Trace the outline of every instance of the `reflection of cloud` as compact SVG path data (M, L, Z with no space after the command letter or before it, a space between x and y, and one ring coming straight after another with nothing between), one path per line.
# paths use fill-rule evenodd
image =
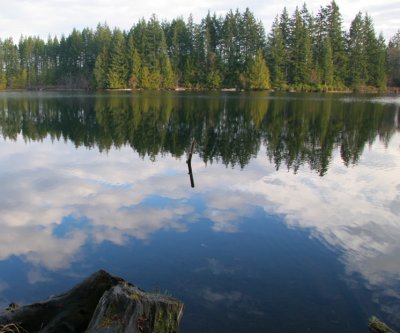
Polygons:
M274 166L267 163L265 151L261 150L258 157L247 166L245 172L214 163L206 167L195 155L191 165L196 178L196 189L190 189L185 162L166 156L154 163L140 159L129 147L109 151L107 155L82 148L77 149L59 142L48 143L1 142L0 157L1 200L0 205L0 259L4 260L12 255L17 255L36 265L54 269L66 267L79 258L80 249L90 239L98 243L107 240L123 245L129 235L144 240L159 230L171 229L185 232L186 223L197 218L190 200L199 194L204 205L203 215L213 223L213 230L221 232L234 232L240 230L240 224L260 206L268 213L283 215L288 226L311 230L313 235L332 247L340 248L347 271L360 273L372 287L383 286L388 294L398 297L400 273L399 245L400 233L399 217L400 197L400 183L399 179L400 161L398 149L400 136L395 135L386 150L377 142L362 157L357 167L345 168L339 155L333 155L328 175L321 177L303 168L297 175L281 170L275 171ZM89 221L90 227L84 230L74 228L61 236L55 232L66 216ZM221 294L207 289L203 296L214 303L224 299L233 300L240 296L234 293ZM208 269L215 275L228 273L229 269L211 260ZM40 281L44 277L36 273L30 273L30 281Z
M399 298L400 260L400 233L399 214L400 182L398 177L400 169L400 159L398 149L400 138L398 134L385 150L380 143L373 144L370 150L364 154L356 167L344 169L339 156L334 156L328 174L322 178L304 170L296 175L285 172L273 172L242 187L244 198L248 192L251 197L262 197L264 209L284 216L288 226L310 229L313 235L329 245L342 250L342 257L349 273L359 272L373 288L386 288L386 292Z
M0 280L0 292L1 292L9 288L9 285L5 282Z
M34 264L53 269L66 268L72 262L79 259L78 253L89 237L96 242L107 240L123 245L129 235L143 240L156 231L166 229L185 230L184 224L180 222L183 217L191 213L193 209L182 200L186 197L186 176L183 168L182 175L172 179L160 176L174 164L180 162L170 158L154 163L151 168L129 148L111 151L106 156L84 149L77 149L59 142L53 144L32 142L26 144L19 140L10 144L3 142L0 154L0 180L2 184L0 194L3 199L0 203L0 226L2 230L0 237L0 261L12 255L17 255ZM78 226L59 238L55 230L67 215L77 220L84 218L90 221L90 229L81 230ZM168 199L168 205L160 206L156 204L142 205L144 201L156 195L159 200ZM38 282L42 277L31 273L28 280ZM194 221L192 217L186 220Z
M5 260L11 255L21 256L30 262L36 265L42 265L51 269L59 269L67 267L74 260L74 255L85 242L86 236L83 232L77 231L72 232L67 238L60 239L51 234L51 228L39 228L35 225L31 226L18 226L16 227L2 224L1 227L2 231L0 235L0 260Z
M34 284L42 282L46 282L51 281L51 279L45 276L43 273L36 269L37 270L30 270L27 275L29 283L32 284Z
M207 265L204 266L197 269L196 272L209 271L214 275L217 276L226 274L230 274L234 273L235 269L234 268L230 268L226 266L214 258L210 258L208 259L207 260Z
M202 295L205 300L216 303L217 302L221 302L225 304L223 305L229 306L241 300L242 296L241 292L236 291L228 292L217 292L213 291L209 288L207 288L203 291Z
M250 216L255 207L249 205L249 200L243 200L241 191L238 191L233 188L226 188L228 189L218 191L218 193L214 192L207 193L205 196L207 204L207 209L204 214L209 219L214 222L213 231L230 232L238 232L238 224L241 220L240 217Z

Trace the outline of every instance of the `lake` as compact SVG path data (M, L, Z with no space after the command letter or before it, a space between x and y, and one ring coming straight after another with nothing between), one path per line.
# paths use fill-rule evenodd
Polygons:
M184 301L185 311L181 324L182 332L367 332L368 317L375 315L399 331L400 324L400 96L324 94L145 92L74 93L26 92L2 92L0 96L0 307L12 302L26 304L60 293L101 268L126 279L146 290L170 294ZM191 169L192 185L187 160L192 146Z

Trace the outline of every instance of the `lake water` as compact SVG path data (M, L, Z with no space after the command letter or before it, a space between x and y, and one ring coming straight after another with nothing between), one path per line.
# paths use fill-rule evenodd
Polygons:
M165 292L182 299L186 305L181 327L184 333L210 332L367 332L368 318L375 314L399 331L400 323L400 96L242 93L200 93L122 92L95 94L71 93L6 93L0 95L0 307L12 302L26 304L66 290L93 272L103 268L136 284L145 290ZM186 161L194 141L191 164L194 188L191 184Z

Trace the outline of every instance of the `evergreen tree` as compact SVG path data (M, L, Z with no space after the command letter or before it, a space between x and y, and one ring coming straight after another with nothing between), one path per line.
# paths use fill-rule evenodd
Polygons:
M388 66L387 61L386 46L384 38L382 34L380 34L380 35L377 42L377 47L376 70L376 76L374 81L373 82L374 86L378 87L382 89L386 88L387 84L387 76Z
M368 85L375 85L377 76L379 56L378 43L373 25L372 19L369 15L365 14L363 21L363 28L362 35L363 41L362 41L364 49L365 55L366 66L365 79L365 83Z
M361 12L359 12L354 19L351 24L349 35L348 45L349 61L349 73L348 82L354 89L366 83L367 73L367 59L365 49L363 29L364 27L363 20Z
M5 69L5 63L3 59L3 51L4 53L3 43L1 39L0 40L0 90L2 90L6 88L7 84Z
M7 38L9 39L4 40L2 44L2 56L3 68L5 68L5 76L6 84L7 88L21 88L20 75L20 65L18 48L14 43L12 38Z
M347 58L345 50L345 38L344 34L342 30L342 20L339 8L335 1L332 1L330 5L327 6L327 27L328 35L330 39L332 52L333 72L333 78L335 83L340 85L344 83L346 78L347 64Z
M291 34L289 54L290 58L289 77L289 82L296 85L309 84L311 79L312 57L310 36L306 25L297 7L291 22Z
M161 65L162 73L161 71L162 81L162 86L163 88L172 89L176 87L176 83L175 74L172 67L171 63L168 57L166 56L162 58Z
M175 74L179 81L182 82L184 74L185 66L187 60L190 56L192 52L192 38L190 29L193 29L193 22L189 22L186 24L183 18L180 18L172 20L171 24L165 24L166 28L164 30L167 42L168 48L168 53L170 60L171 68L175 68ZM193 19L190 17L189 21Z
M151 89L152 87L152 80L150 72L147 66L143 66L141 71L140 80L140 86L145 89Z
M259 49L256 56L254 60L250 63L248 73L248 80L249 88L253 90L263 90L271 88L270 82L269 71L264 59L263 54L261 49Z
M211 89L216 89L220 87L222 81L220 67L221 69L221 58L219 52L218 54L219 48L218 48L220 37L220 23L217 18L215 14L212 17L209 12L206 17L202 22L201 27L203 36L204 46L205 63L206 81L206 86Z
M266 47L266 43L265 32L263 26L261 22L256 20L253 13L247 7L242 16L239 27L239 33L241 60L243 67L248 65L247 64L254 58L257 53L258 49L262 49L264 51Z
M118 29L114 29L110 47L109 65L107 69L106 87L111 88L123 88L127 86L127 81L128 67L125 48L125 39L123 33Z
M326 85L333 85L334 83L334 66L333 61L332 48L331 41L329 37L326 37L323 42L322 55L323 58L322 83Z
M132 33L130 33L128 37L127 54L128 79L128 87L132 88L136 88L139 87L140 83L141 65L141 60L138 52L135 46Z
M285 49L286 58L284 60L285 68L284 75L285 73L284 80L289 83L289 70L290 58L290 54L289 49L290 51L291 37L291 29L290 27L291 23L289 15L286 7L285 6L280 16L279 26L282 34L282 38L284 43Z
M387 54L389 71L389 81L390 85L395 86L400 86L400 30L398 30L396 34L390 39L387 50Z
M108 50L104 47L97 56L95 64L94 73L95 80L96 84L96 88L101 89L105 89L108 85L108 61L109 57L108 54Z
M94 37L95 41L95 50L96 58L93 72L95 80L95 88L102 89L107 87L107 81L109 58L109 53L112 36L112 33L110 29L107 24L98 24ZM60 46L61 47L62 42L61 41Z
M286 84L285 77L286 64L285 60L287 59L285 44L283 36L282 30L279 24L278 17L276 17L273 23L272 27L271 32L268 37L268 60L271 71L271 75L273 87L277 89L284 88Z
M388 76L390 84L400 84L399 65L399 33L389 43L387 48L382 36L376 36L371 17L359 13L353 21L346 37L342 27L342 18L335 0L321 8L316 16L311 15L304 4L301 10L297 9L290 18L286 9L274 20L267 42L263 26L248 8L242 13L237 10L228 12L224 17L209 13L202 19L200 24L195 24L191 15L186 23L182 17L160 23L154 14L147 22L143 19L133 25L129 32L116 29L112 32L106 24L99 24L95 31L88 28L81 30L73 29L71 33L58 39L50 37L45 41L38 37L22 37L16 46L11 38L0 41L0 88L38 88L58 85L73 88L136 88L141 87L149 89L172 88L182 84L187 87L216 89L222 87L265 87L254 78L254 65L259 62L259 51L266 58L271 74L272 86L277 89L286 88L288 84L304 89L321 84L342 88L344 84L356 88L366 85L385 88ZM250 76L257 83L250 85Z
M194 24L192 15L190 15L186 24L187 38L187 56L185 60L181 81L185 87L190 87L194 85L196 81L196 70L195 66L196 58L197 51L195 47L196 35L197 26Z
M242 69L242 65L240 62L240 54L239 43L237 42L237 38L239 34L240 14L237 10L235 13L231 11L226 14L223 24L222 29L221 49L222 47L221 55L223 67L224 75L224 85L231 87L237 87L239 84L239 74Z

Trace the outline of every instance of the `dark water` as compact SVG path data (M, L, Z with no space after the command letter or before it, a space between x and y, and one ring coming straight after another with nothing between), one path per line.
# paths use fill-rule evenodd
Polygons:
M366 332L368 317L376 315L400 330L400 98L383 96L217 93L147 93L74 94L50 93L0 93L0 304L32 302L67 289L101 267L133 282L146 290L166 292L183 300L186 306L182 324L182 332ZM194 139L195 143L191 165L195 188L191 187L186 158Z

